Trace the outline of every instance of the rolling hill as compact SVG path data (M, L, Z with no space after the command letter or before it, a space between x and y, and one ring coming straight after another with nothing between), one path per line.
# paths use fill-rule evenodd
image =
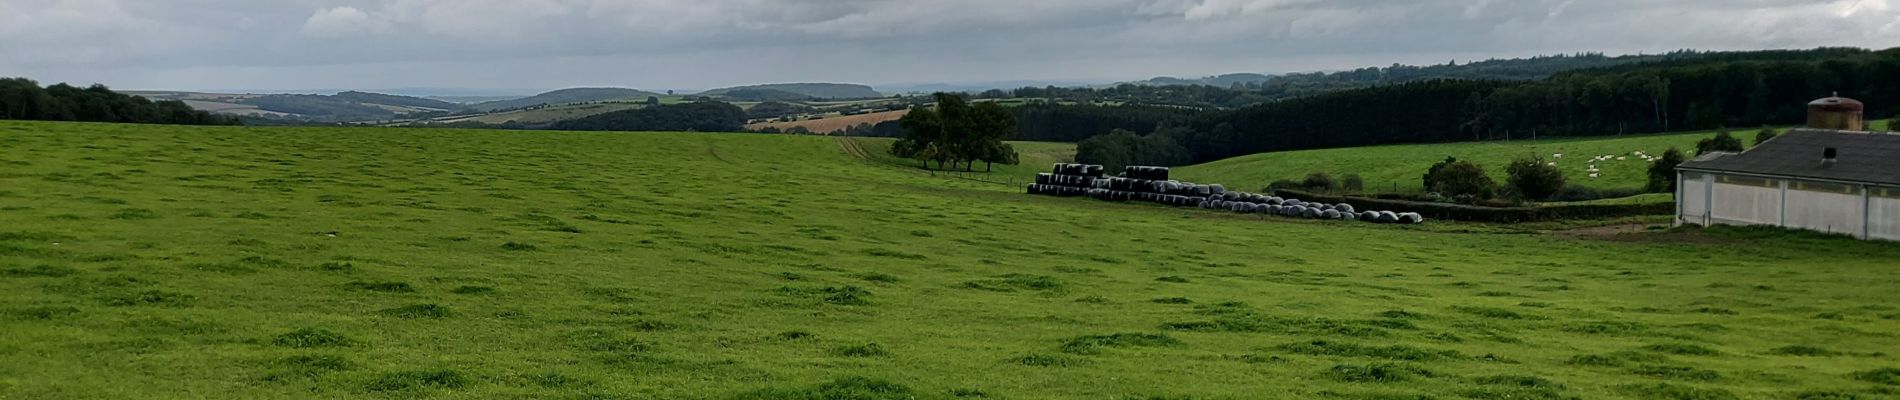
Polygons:
M930 399L1389 399L1393 398L1590 399L1880 398L1891 395L1899 315L1892 304L1898 246L1761 230L1725 229L1632 234L1603 240L1444 222L1415 226L1303 221L1022 194L1022 187L945 178L852 156L837 138L785 135L455 130L451 129L195 127L0 121L0 330L0 394L24 399L381 398Z
M308 120L322 122L355 122L394 119L417 114L449 112L462 109L461 105L427 98L349 91L331 95L309 94L237 94L149 91L135 91L130 93L154 99L181 100L199 110L223 114Z
M514 109L544 105L551 105L616 100L644 99L648 97L656 97L665 95L635 89L621 88L571 88L552 91L524 98L487 102L475 104L467 107L473 110L485 112Z
M855 84L821 83L787 83L744 86L707 90L698 94L704 96L727 96L732 95L755 96L785 96L780 93L788 93L810 99L863 99L885 97L870 86ZM795 100L793 99L771 98L766 100Z

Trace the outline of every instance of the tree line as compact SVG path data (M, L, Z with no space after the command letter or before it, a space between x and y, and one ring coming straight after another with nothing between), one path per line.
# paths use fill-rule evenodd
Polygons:
M1173 121L1150 128L1148 135L1168 135L1179 149L1162 146L1131 147L1097 154L1154 150L1158 159L1181 150L1192 155L1185 163L1200 163L1233 156L1263 152L1392 144L1638 134L1768 125L1790 125L1804 123L1808 101L1837 92L1876 107L1868 111L1870 119L1900 112L1900 49L1873 51L1854 49L1818 49L1802 51L1754 52L1706 56L1702 59L1622 66L1564 73L1540 81L1430 80L1343 91L1270 102L1238 109L1194 113L1185 124ZM1047 105L1043 113L1093 121L1069 122L1069 126L1091 129L1122 122L1114 117L1098 117L1084 106ZM1021 136L1042 138L1073 137L1058 125L1024 124ZM1137 130L1118 127L1090 133L1114 136L1114 129ZM1078 162L1103 162L1078 155Z
M144 97L118 93L101 84L81 88L62 83L41 87L39 83L26 78L0 78L0 119L66 121L200 125L237 125L237 119L195 110L181 101L153 101Z
M892 155L919 160L927 169L934 160L937 169L946 169L944 164L949 163L948 169L962 168L967 171L973 169L974 162L985 162L987 171L993 163L1012 165L1018 163L1018 153L1006 142L1016 130L1016 119L1008 109L994 102L980 102L973 105L960 96L942 93L935 94L936 107L916 106L898 121L905 137L892 144Z

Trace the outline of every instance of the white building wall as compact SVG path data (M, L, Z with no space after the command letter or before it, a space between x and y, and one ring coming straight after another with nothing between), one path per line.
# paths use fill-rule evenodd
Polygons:
M1712 197L1711 222L1715 224L1744 225L1777 225L1781 224L1782 198L1779 180L1765 180L1775 187L1768 187L1722 183L1718 180L1710 190Z
M1819 191L1799 188L1794 186L1802 183L1792 183L1786 194L1787 210L1786 223L1787 227L1850 235L1858 237L1863 236L1866 217L1866 199L1858 187L1852 187L1848 190L1840 191Z
M1870 224L1867 230L1869 238L1900 241L1900 188L1876 188L1871 191L1873 195L1868 200L1868 220Z
M1707 208L1709 199L1708 186L1709 175L1693 172L1682 172L1679 184L1678 209L1678 224L1697 225L1704 225L1708 212Z

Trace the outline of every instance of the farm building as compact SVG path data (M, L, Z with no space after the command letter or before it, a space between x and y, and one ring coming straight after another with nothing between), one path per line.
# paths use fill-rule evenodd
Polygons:
M1795 130L1740 153L1710 153L1678 166L1677 225L1767 225L1851 235L1863 239L1900 240L1900 135L1808 128Z

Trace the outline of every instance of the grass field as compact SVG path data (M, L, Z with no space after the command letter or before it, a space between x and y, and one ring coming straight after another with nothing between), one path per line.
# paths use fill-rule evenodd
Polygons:
M1604 138L1589 138L1385 146L1267 153L1238 157L1173 170L1177 178L1191 181L1225 183L1231 188L1257 190L1276 180L1286 179L1299 180L1312 172L1326 172L1338 179L1350 173L1363 176L1369 192L1417 192L1423 190L1422 177L1431 165L1450 157L1478 162L1501 184L1505 182L1505 166L1515 158L1537 155L1558 163L1570 185L1606 189L1640 189L1646 184L1649 163L1632 154L1638 150L1657 157L1670 148L1680 149L1693 158L1696 143L1716 133L1706 132ZM1751 146L1756 130L1734 130L1733 134ZM1591 158L1606 155L1624 158L1592 163ZM1600 170L1600 178L1589 178L1588 170L1593 164ZM1563 153L1562 159L1552 157Z
M1023 195L1017 187L933 178L847 156L835 138L790 135L579 133L396 129L190 127L0 122L0 386L4 399L394 398L687 399L1417 399L1754 399L1889 398L1900 394L1898 246L1747 230L1685 231L1600 239L1250 218L1210 212Z
M747 125L746 129L758 130L770 127L786 130L795 127L802 126L814 133L830 133L839 131L861 124L874 124L900 119L910 110L899 110L855 115L830 115L823 119L803 120L799 121L762 123Z

